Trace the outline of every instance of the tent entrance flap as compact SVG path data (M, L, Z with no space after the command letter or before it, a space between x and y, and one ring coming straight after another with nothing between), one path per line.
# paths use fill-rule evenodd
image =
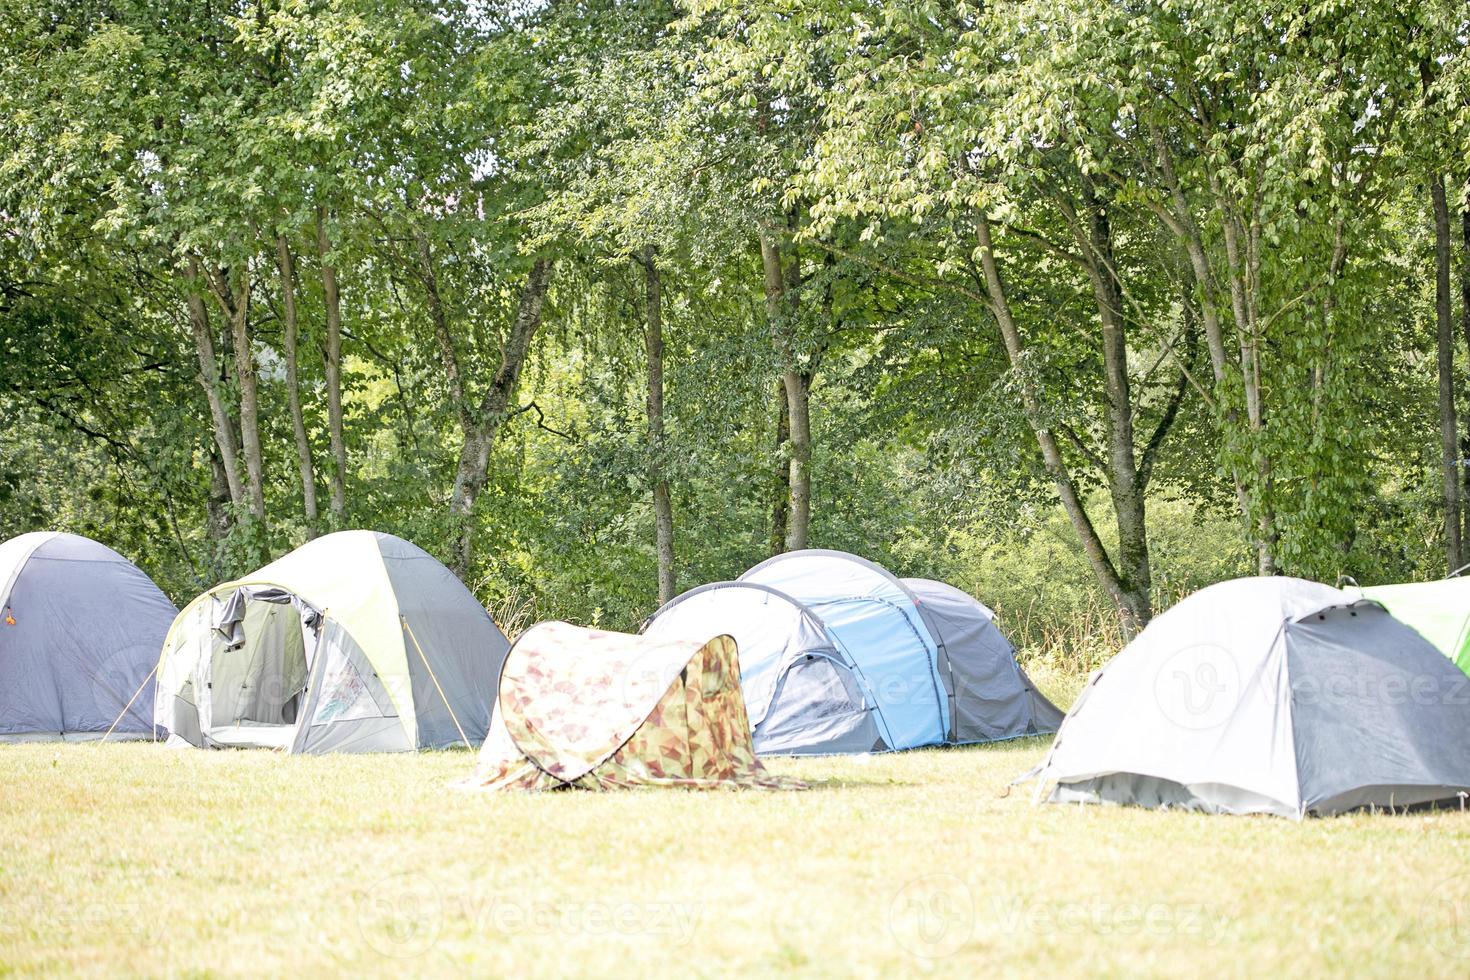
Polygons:
M882 717L865 694L859 679L847 665L833 657L812 653L803 656L787 666L779 679L768 711L754 733L761 741L763 752L774 754L808 754L863 753L882 750L887 746L886 733L880 729Z
M416 747L383 683L364 652L338 622L328 619L323 621L307 697L297 735L291 749L295 752L362 751L408 751Z
M204 661L202 683L206 703L200 706L209 740L222 746L282 748L290 744L302 716L311 666L317 646L320 615L297 598L279 590L240 590L224 602L213 633L210 656Z

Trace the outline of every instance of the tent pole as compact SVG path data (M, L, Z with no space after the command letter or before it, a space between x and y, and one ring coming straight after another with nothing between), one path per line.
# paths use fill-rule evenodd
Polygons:
M148 674L104 735L101 741L104 744L131 708L138 697L158 670L158 664ZM153 726L156 740L156 721Z
M468 739L433 670L413 633L406 616L400 616L402 624L430 675L440 696L451 716L462 740L468 749L474 751L473 746Z

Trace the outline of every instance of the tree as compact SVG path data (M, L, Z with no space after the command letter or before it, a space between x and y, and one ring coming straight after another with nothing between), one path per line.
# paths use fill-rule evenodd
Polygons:
M665 457L667 452L664 406L664 381L663 294L662 275L658 267L656 250L649 248L637 259L645 278L645 344L647 359L647 413L650 460L649 472L655 519L655 535L658 564L658 596L660 605L670 602L678 593L675 560L673 511Z
M820 135L795 170L788 196L811 200L812 228L806 237L862 261L883 263L871 248L866 254L836 244L844 234L877 245L919 236L932 243L927 262L941 274L888 268L898 277L966 296L993 316L1021 389L1021 404L1047 471L1099 578L1132 630L1150 618L1148 559L1140 469L1133 429L1123 305L1126 295L1112 257L1111 211L1084 170L1062 153L1022 150L1033 158L989 164L972 136L992 124L993 103L977 96L988 87L962 72L956 81L953 65L985 75L1000 53L989 49L999 35L980 35L962 13L957 23L935 22L923 15L887 17L880 27L857 12L835 17L830 5L815 3L799 8L803 16L751 20L741 11L715 4L701 7L716 24L714 50L727 71L709 84L734 88L738 79L769 76L782 102L806 101L819 107ZM1061 238L1022 227L1014 237L1037 245L1086 273L1100 328L1097 352L1108 403L1101 416L1106 447L1100 456L1076 437L1072 448L1107 474L1121 541L1118 564L1102 545L1055 426L1053 398L1035 382L1032 346L1024 336L998 260L991 210L1017 214L1041 207ZM1155 454L1183 397L1182 383L1149 442ZM1047 180L1041 167L1059 165L1076 174L1069 189ZM1062 146L1076 147L1077 136L1062 134ZM927 109L917 116L910 108L922 102ZM959 270L968 282L944 273Z
M289 405L296 445L303 498L303 507L309 534L314 534L319 518L316 491L313 452L303 413L299 365L299 328L296 297L297 292L295 264L286 234L278 233L276 239L278 268L283 307L284 347Z

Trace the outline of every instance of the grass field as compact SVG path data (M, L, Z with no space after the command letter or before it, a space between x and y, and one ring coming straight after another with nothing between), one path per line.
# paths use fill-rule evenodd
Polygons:
M1470 814L1370 815L1308 821L1031 805L1028 787L1006 794L1007 782L1042 758L1044 740L866 758L775 760L771 768L815 781L812 792L484 795L449 788L473 766L468 752L394 756L289 757L266 753L177 751L150 744L0 746L0 974L77 973L190 976L295 973L629 976L641 974L976 975L1083 971L1108 975L1323 973L1463 976L1470 967L1470 900Z

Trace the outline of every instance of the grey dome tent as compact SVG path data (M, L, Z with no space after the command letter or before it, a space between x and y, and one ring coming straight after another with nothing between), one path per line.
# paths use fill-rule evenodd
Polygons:
M107 546L70 533L31 532L0 543L0 742L98 739L112 729L112 738L152 737L152 688L147 682L176 608L146 574Z
M1327 586L1298 579L1274 577L1231 580L1201 590L1162 614L1093 677L1066 718L1039 775L1038 795L1056 802L1118 803L1219 813L1270 813L1294 818L1334 814L1369 806L1391 808L1453 800L1470 786L1470 679L1421 636L1376 604Z
M400 751L482 743L508 642L485 610L450 570L413 544L388 534L360 530L339 532L318 538L241 580L222 584L198 597L181 612L167 635L158 674L156 721L174 740L202 747L266 747L298 753Z
M945 583L915 577L901 580L914 596L920 612L938 644L942 677L950 691L952 710L948 741L956 743L992 741L1057 732L1064 714L1037 690L1017 661L1014 648L995 623L992 611L966 592Z
M739 581L709 584L679 596L655 613L644 630L652 637L674 639L729 633L739 644L743 688L758 754L828 754L884 751L999 738L1047 730L1058 713L1043 702L1033 710L1030 685L1016 667L1013 652L989 621L976 623L977 603L963 611L953 602L927 615L913 589L871 561L837 551L809 550L780 555L751 569ZM957 664L960 658L983 658L988 662ZM991 699L994 720L982 720Z

